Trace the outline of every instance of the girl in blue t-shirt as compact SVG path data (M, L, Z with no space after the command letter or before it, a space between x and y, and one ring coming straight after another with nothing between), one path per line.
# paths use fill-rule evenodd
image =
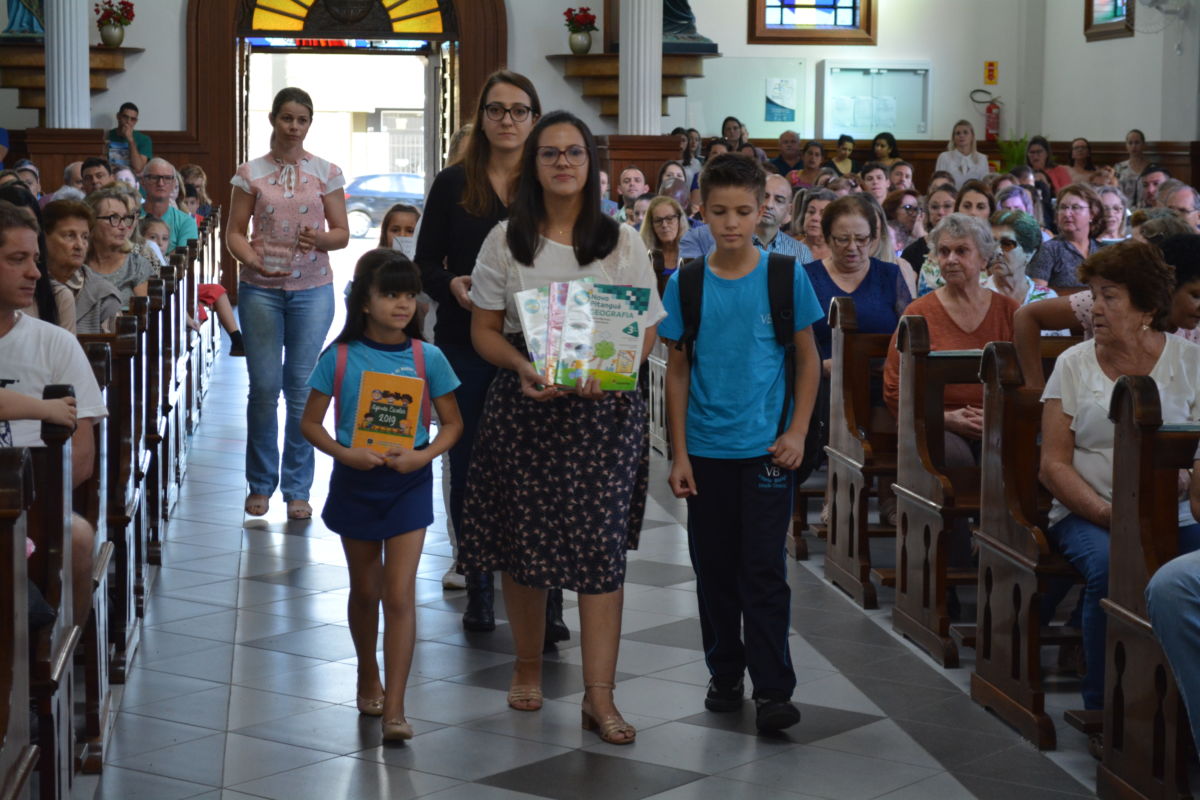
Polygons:
M421 291L420 273L408 258L396 250L377 249L364 254L357 263L343 331L321 355L309 381L311 391L301 420L302 433L316 448L336 459L322 518L329 528L341 536L351 581L348 609L349 624L358 659L357 705L362 715L381 716L384 740L408 740L413 734L404 712L404 694L415 644L415 577L426 528L433 520L431 462L455 443L464 428L453 392L460 383L440 349L423 342L416 298ZM383 453L365 446L352 446L355 430L366 431L356 420L364 372L424 379L424 397L412 403L421 410L415 428L413 449L394 447ZM384 607L384 655L387 690L383 688L375 655L380 601ZM335 401L335 439L322 425L332 397ZM439 419L437 436L428 440L430 397ZM391 410L368 408L368 416ZM378 432L380 420L372 418L371 429Z

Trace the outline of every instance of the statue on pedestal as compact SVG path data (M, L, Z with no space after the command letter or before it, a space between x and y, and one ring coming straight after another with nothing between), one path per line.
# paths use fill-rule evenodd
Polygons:
M8 24L2 34L9 35L33 35L40 36L44 34L41 0L7 0Z
M690 6L689 0L663 0L663 31L664 53L717 53L717 46L711 40L697 33L695 15Z

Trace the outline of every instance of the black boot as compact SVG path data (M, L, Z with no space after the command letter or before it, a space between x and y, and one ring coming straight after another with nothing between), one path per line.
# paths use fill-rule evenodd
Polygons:
M462 622L465 630L473 632L489 632L495 630L493 576L490 572L467 575L467 587L468 603Z
M570 632L563 620L563 597L561 589L549 589L547 595L545 637L544 644L549 647L558 642L570 640Z

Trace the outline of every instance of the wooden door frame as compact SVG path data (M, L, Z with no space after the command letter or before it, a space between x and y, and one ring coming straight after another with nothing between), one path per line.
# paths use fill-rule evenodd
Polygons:
M243 0L189 0L187 12L186 84L186 130L155 135L155 151L180 163L201 163L209 177L214 199L224 204L223 188L245 156L239 149L239 132L242 121L233 117L241 113L242 99L238 97L239 70L237 23ZM461 122L470 121L474 113L473 102L489 74L507 64L507 22L505 0L452 0L460 31L458 41L459 115ZM228 289L236 282L232 258L223 251L223 281Z

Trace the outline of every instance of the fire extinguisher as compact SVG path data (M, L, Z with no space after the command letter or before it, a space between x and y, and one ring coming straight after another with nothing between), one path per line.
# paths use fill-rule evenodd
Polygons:
M998 102L999 98L994 98L985 108L985 138L989 141L995 141L998 139L1000 130L1000 122L1001 104Z
M985 102L988 104L984 107L985 127L985 140L994 141L998 140L1000 133L1001 112L1002 104L1001 99L982 89L976 89L971 92L970 99L977 104Z

